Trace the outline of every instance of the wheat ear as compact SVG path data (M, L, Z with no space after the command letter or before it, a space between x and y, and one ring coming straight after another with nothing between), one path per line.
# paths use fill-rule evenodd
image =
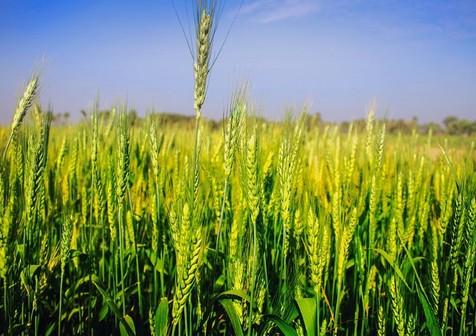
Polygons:
M11 126L11 131L6 146L4 150L3 157L5 159L7 151L11 142L18 131L18 130L22 123L27 112L32 105L34 99L36 95L38 88L39 77L35 73L32 77L26 87L23 95L19 101L17 106L15 112Z

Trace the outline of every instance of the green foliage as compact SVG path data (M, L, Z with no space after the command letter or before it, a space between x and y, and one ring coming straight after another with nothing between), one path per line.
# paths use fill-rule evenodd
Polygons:
M198 17L200 43L196 63L196 116L193 122L171 122L152 115L143 120L124 108L106 113L93 112L90 118L72 127L51 127L52 116L36 106L30 119L25 118L36 94L37 78L28 86L11 129L0 129L0 145L5 148L0 167L0 323L0 334L67 335L102 334L139 335L353 335L386 334L413 335L476 334L476 283L473 278L476 261L476 155L473 137L446 138L436 135L387 135L388 126L376 120L372 108L365 123L344 129L336 125L323 125L317 116L273 122L255 118L242 91L237 94L221 127L201 120L200 111L205 98L209 61L212 15L205 3Z
M150 123L131 123L125 111L113 118L98 114L74 127L49 127L49 115L41 113L36 121L25 121L1 164L0 233L1 273L0 333L83 334L92 329L105 333L172 335L220 334L267 335L363 334L388 333L445 334L450 330L463 336L475 333L475 282L471 280L475 267L475 151L470 139L450 143L436 136L432 141L444 151L415 136L385 137L383 125L371 118L365 132L342 133L338 127L309 128L304 119L273 124L249 116L248 106L242 98L234 100L229 120L225 120L225 134L204 121L199 136L198 167L194 162L193 127L163 123L150 115ZM4 129L0 140L7 143L9 130Z

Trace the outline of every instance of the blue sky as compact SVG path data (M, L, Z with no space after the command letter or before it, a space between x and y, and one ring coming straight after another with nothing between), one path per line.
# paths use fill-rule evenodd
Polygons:
M245 82L258 114L279 120L288 108L298 108L307 103L311 112L320 111L326 120L343 120L363 117L370 102L375 98L380 116L409 118L415 116L424 121L440 121L447 115L476 119L476 1L408 0L243 0L241 10L212 73L204 115L220 118L234 90ZM33 70L41 73L41 102L52 106L55 112L68 112L77 117L81 108L89 108L99 94L101 108L126 102L142 113L152 109L192 114L193 80L192 61L170 0L115 1L107 0L46 1L42 0L0 0L0 122L9 122L19 95ZM219 46L239 8L240 1L225 1L216 42ZM190 19L191 0L174 0L183 20Z

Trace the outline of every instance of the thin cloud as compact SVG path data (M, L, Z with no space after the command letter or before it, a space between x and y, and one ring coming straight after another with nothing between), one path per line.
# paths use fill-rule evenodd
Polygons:
M261 23L270 23L284 20L292 18L297 18L311 15L319 10L318 1L316 0L253 0L244 4L241 10L241 14L249 16Z

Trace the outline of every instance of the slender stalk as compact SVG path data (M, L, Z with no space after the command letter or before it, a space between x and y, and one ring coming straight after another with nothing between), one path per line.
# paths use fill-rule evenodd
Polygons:
M124 274L124 268L123 261L124 257L123 250L123 237L124 233L123 231L124 227L123 222L123 205L119 203L119 209L118 213L119 219L119 237L118 235L119 241L119 258L120 274L121 298L122 312L124 317L126 314L125 301L125 297Z
M6 329L8 334L9 326L10 326L9 319L8 301L7 297L8 293L7 287L8 289L8 279L6 275L3 282L3 288L4 292L3 295L4 315L4 320L7 326Z
M226 178L225 181L224 185L223 194L221 205L219 221L217 235L217 241L216 250L219 251L220 247L220 242L222 225L224 216L224 211L227 197L228 187L228 178Z
M60 286L59 303L58 322L58 330L57 335L60 336L61 334L61 330L62 312L62 307L63 289L64 271L65 270L61 270L60 281Z
M139 260L137 250L137 242L135 241L134 240L135 260L136 272L137 286L138 294L139 312L142 317L143 315L143 307L142 296L141 281L140 277L141 277L139 269Z
M253 233L253 238L252 251L253 249L252 257L253 255L251 280L251 291L250 310L248 318L248 336L251 336L252 329L254 300L255 283L256 275L256 270L257 248L257 234L256 221L254 220L252 224L253 230L252 235Z

